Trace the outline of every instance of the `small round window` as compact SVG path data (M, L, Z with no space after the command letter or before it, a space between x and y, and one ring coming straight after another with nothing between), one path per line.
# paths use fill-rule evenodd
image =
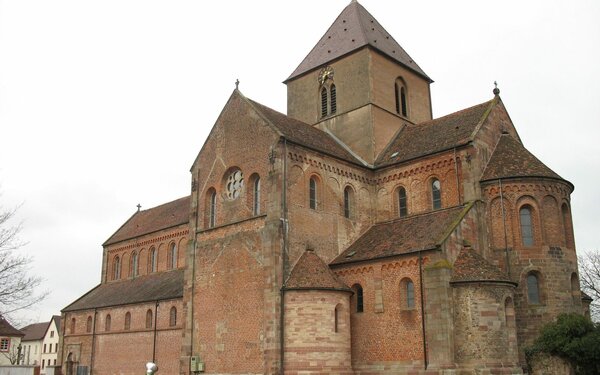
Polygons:
M232 200L237 198L240 196L243 185L243 176L241 170L235 170L228 176L226 186L226 190L227 198Z

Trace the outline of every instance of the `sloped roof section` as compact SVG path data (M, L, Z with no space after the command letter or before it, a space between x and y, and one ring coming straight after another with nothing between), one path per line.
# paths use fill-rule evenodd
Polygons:
M290 274L288 279L285 284L285 290L291 290L327 289L333 290L351 291L331 270L315 252L307 249L296 263Z
M505 273L503 272L497 267L489 262L473 249L469 247L464 247L460 252L453 266L453 272L451 282L508 282L512 283Z
M378 158L376 162L377 167L387 166L464 145L471 141L476 129L485 119L497 101L494 99L480 104L433 120L414 125L406 125L390 143Z
M104 283L99 285L71 304L64 308L63 312L121 305L180 298L183 296L183 270L171 270L173 271L162 272L146 275L130 280L125 280L116 282Z
M502 134L490 159L483 174L481 181L503 178L518 177L544 177L558 179L563 179L538 159L531 153L518 141L508 134Z
M13 327L4 317L0 316L0 334L1 336L14 337L23 337L25 334L21 331Z
M21 329L21 331L26 335L22 339L22 341L31 341L42 340L48 327L51 322L43 322L39 323L31 324Z
M188 223L189 219L190 203L190 197L188 196L159 206L137 212L118 229L102 246L105 246L161 230Z
M472 206L460 206L412 216L374 225L336 258L329 265L335 265L370 260L409 253L416 251L434 249L442 244L450 232L461 220L471 207Z
M255 109L275 127L287 139L293 142L355 164L363 165L363 163L357 159L347 150L329 135L329 134L303 122L292 118L252 100L247 99Z
M324 35L286 81L288 81L358 49L368 46L375 49L432 82L432 81L410 56L363 6L356 1L352 1L340 14Z
M56 326L58 330L59 331L60 331L61 323L61 316L59 315L55 315L51 318L55 321Z

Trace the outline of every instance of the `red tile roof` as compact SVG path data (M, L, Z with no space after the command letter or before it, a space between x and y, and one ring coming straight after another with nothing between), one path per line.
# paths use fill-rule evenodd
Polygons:
M416 251L434 249L441 245L464 216L473 205L466 205L416 215L374 225L336 258L329 265L335 265L382 258L404 254Z
M498 101L494 99L475 106L429 121L414 125L405 125L377 159L376 166L380 167L394 164L464 145L471 141L477 128L485 119L490 111Z
M326 289L347 291L351 292L351 289L344 284L331 270L315 252L311 250L306 250L299 259L294 266L285 284L285 289L288 290Z
M190 203L190 197L188 196L153 208L137 212L120 227L102 246L105 246L161 230L188 223L189 219Z
M0 316L0 334L1 336L14 337L23 337L25 334L21 331L13 327L4 317Z
M506 274L497 267L489 262L473 249L469 247L465 247L460 252L453 266L453 272L451 282L480 282L485 281L504 282L508 282L512 283Z
M518 141L508 134L502 134L488 163L481 179L482 181L514 177L544 177L558 179L563 179L549 168L531 153Z
M344 9L320 40L294 71L286 81L290 80L340 57L367 46L375 49L432 82L432 81L408 54L365 8L357 2L353 1Z
M301 121L294 119L250 99L246 99L260 114L280 132L282 136L292 142L355 164L364 165L337 142L327 133Z
M32 341L39 340L43 339L46 331L50 323L51 322L45 322L41 323L30 324L20 330L26 335L22 339L22 341Z
M183 270L173 270L141 276L134 279L105 283L99 285L63 309L63 312L79 310L84 310L96 308L163 300L182 298L183 294Z

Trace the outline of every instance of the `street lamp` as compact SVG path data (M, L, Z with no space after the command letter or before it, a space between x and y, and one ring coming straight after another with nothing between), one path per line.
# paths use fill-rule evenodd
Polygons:
M152 362L148 362L146 365L146 370L147 368L146 374L148 375L152 375L159 370L156 364Z

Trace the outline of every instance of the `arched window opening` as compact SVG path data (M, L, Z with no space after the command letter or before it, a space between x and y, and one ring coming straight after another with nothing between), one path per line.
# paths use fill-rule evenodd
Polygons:
M113 265L113 280L118 280L120 279L120 275L121 267L119 255L114 258Z
M439 180L437 179L433 179L431 183L432 205L432 206L434 210L441 209L442 205L441 196L441 184Z
M209 193L208 223L208 228L213 228L216 224L216 192L213 188Z
M131 260L131 267L130 274L132 277L136 277L138 274L138 255L135 251L132 255Z
M359 284L355 284L352 288L354 292L354 296L356 304L355 306L356 310L354 310L358 313L362 313L364 311L363 298L363 289L361 285Z
M260 213L260 198L261 194L260 185L260 179L261 178L257 177L254 181L253 202L253 214L255 215L259 215Z
M173 327L176 326L177 322L177 310L174 306L172 307L171 307L170 311L169 326Z
M567 204L563 204L561 208L563 227L564 234L565 244L568 247L574 247L572 239L571 224L570 216L569 214L569 210Z
M152 310L148 309L146 315L146 328L148 329L152 328L153 324L152 320L153 318L153 314Z
M324 86L321 90L321 117L326 117L328 113L327 98L327 90Z
M90 316L88 316L86 323L86 333L91 333L92 329L92 317Z
M330 88L330 92L331 108L331 114L335 114L337 110L336 86L333 83Z
M111 318L110 314L107 314L105 320L105 331L107 332L111 330Z
M529 273L527 277L527 288L528 300L530 304L540 304L539 281L537 275L533 273Z
M398 209L399 217L403 217L407 216L408 212L407 207L407 200L406 191L404 187L400 187L398 190Z
M170 244L169 251L169 265L170 269L176 269L177 267L177 247L175 243L174 242Z
M570 283L572 299L574 304L578 305L581 301L579 282L579 279L576 273L572 273Z
M395 82L394 88L395 92L395 103L396 113L401 114L400 93L400 90L398 82Z
M340 316L339 318L340 311L340 307L341 306L337 305L334 310L334 331L336 334L339 330L339 322Z
M130 312L126 312L125 316L124 325L124 329L126 330L130 330L131 326L131 314Z
M406 283L406 288L405 292L406 296L406 307L410 309L414 308L415 306L414 285L414 283L410 280L409 279Z
M149 272L152 273L157 271L157 253L155 248L153 246L150 250L149 255Z
M407 94L406 87L402 78L399 77L395 82L394 87L395 101L395 105L396 113L405 117L407 117L408 113Z
M522 242L522 246L533 246L534 244L533 228L532 223L532 211L530 206L524 206L519 210L520 218L520 222Z
M354 197L352 188L348 185L344 190L344 215L346 218L350 218L353 214L354 207Z
M317 193L317 182L315 178L316 177L311 177L309 183L309 206L311 209L316 210L317 208L317 198L318 200Z
M74 318L72 318L70 324L70 333L73 334L75 333L76 323L76 319Z
M407 117L407 107L406 92L405 87L401 87L400 92L401 108L401 112L402 116Z

